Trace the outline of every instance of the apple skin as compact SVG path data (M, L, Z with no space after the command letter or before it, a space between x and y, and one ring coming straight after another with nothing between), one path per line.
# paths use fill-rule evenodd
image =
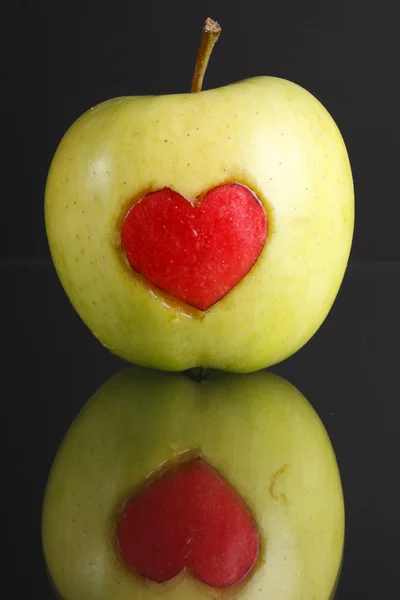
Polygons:
M156 372L140 367L132 367L114 376L92 397L71 426L58 452L52 467L44 499L42 530L45 557L53 583L64 600L148 600L160 597L164 600L200 600L230 597L252 600L264 598L271 600L328 600L334 588L341 562L344 539L344 506L340 475L332 446L322 423L312 407L299 391L284 379L267 372L239 375L211 371L205 380L197 383L184 374ZM260 538L259 562L244 582L228 590L217 590L201 583L185 572L165 584L155 584L139 578L122 564L115 543L118 512L136 488L158 467L193 449L199 452L236 490L247 504L256 522Z
M315 97L294 83L275 77L257 77L221 88L198 93L152 97L128 97L109 100L86 112L66 133L57 150L48 175L45 198L46 228L53 261L63 286L76 310L100 342L114 353L134 364L175 371L201 366L236 372L251 372L282 361L303 346L322 324L336 297L347 266L354 228L354 195L351 169L343 139L331 116ZM255 265L235 288L205 312L197 311L156 291L129 267L121 247L120 229L127 210L147 192L168 186L192 201L203 192L229 180L250 186L264 205L268 218L268 239Z

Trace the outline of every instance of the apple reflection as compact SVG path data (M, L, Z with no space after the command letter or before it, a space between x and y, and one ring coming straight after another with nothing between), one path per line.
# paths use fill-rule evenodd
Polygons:
M64 600L152 599L161 596L168 600L197 600L223 597L298 600L305 598L331 600L334 595L341 563L344 539L344 506L340 476L334 452L325 428L313 408L300 392L285 379L266 371L243 375L200 370L183 373L167 373L131 366L111 378L94 394L71 425L53 463L46 490L43 511L43 545L49 573L58 592ZM140 536L159 545L153 551L154 561L171 563L182 556L180 521L203 542L201 553L190 541L182 569L158 571L170 574L158 582L129 565L119 548L118 531L126 507L156 484L162 490L152 496L152 508L142 502ZM200 493L200 480L192 477L190 489L172 479L183 465L189 465L200 458L216 476L207 480ZM250 547L244 540L246 534L258 539L257 553L245 573L229 578L237 564L247 564L243 557ZM211 568L206 561L219 547L220 562L209 578L215 585L205 584ZM196 561L203 561L202 582L196 575L196 565L190 557L196 555ZM222 500L213 489L215 479L229 501ZM235 510L247 519L246 529L234 518ZM160 521L160 510L168 505L169 516ZM235 536L221 538L221 531L234 530ZM138 519L130 535L136 545L135 531L139 531ZM158 532L165 526L169 534L159 539ZM162 477L170 477L168 495ZM249 526L249 514L254 522L253 535ZM170 545L164 555L162 546L167 540ZM174 507L174 488L178 505ZM157 526L147 530L156 521Z

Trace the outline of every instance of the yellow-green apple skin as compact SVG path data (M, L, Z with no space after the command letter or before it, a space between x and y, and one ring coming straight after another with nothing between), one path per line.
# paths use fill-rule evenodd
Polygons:
M325 428L312 407L299 391L284 379L266 372L238 375L211 371L205 380L197 382L182 374L155 372L139 367L131 367L112 378L92 397L71 426L54 461L45 493L42 530L45 556L52 580L63 600L212 600L226 598L246 600L328 600L334 588L341 562L344 539L344 506L341 482L335 455ZM116 514L131 495L159 466L175 460L187 451L196 451L236 489L251 511L260 535L260 552L257 564L242 583L227 590L218 590L201 583L185 571L170 581L162 584L148 582L126 568L119 556L116 541Z
M282 361L303 346L315 333L330 310L343 279L348 260L354 227L354 196L351 170L346 148L335 122L317 99L300 86L280 78L258 77L217 89L198 93L152 97L126 97L106 101L82 115L65 134L53 159L47 181L45 199L46 226L52 257L64 288L76 310L102 344L121 357L136 364L174 371L201 366L236 372L250 372ZM131 269L123 255L120 232L121 223L129 207L149 191L169 187L193 202L199 194L224 182L238 182L252 189L264 205L268 220L268 239L254 267L227 295L204 312L194 310L159 293Z

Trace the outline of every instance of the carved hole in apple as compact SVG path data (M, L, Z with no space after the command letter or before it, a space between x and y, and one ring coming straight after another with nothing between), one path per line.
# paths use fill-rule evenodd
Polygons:
M192 572L200 581L215 588L228 588L243 582L255 566L259 553L259 536L255 522L247 506L237 492L204 458L198 456L164 472L128 500L123 508L117 524L117 543L124 564L140 576L159 584L169 581L185 570Z
M231 291L247 274L256 262L267 240L268 222L263 204L249 187L235 182L228 182L215 187L198 197L194 204L175 191L167 187L144 195L128 210L123 221L121 235L122 246L132 269L143 276L151 284L175 298L201 311L205 311Z

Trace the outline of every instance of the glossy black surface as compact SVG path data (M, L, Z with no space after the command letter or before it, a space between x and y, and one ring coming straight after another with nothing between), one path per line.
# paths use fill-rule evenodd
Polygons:
M339 462L344 488L347 518L346 545L342 575L336 596L337 600L400 598L399 566L400 504L399 380L400 300L400 263L355 263L350 265L338 297L326 321L311 341L297 354L273 369L298 387L318 411L329 433ZM90 395L125 364L101 347L73 310L63 291L50 261L8 261L1 262L1 278L4 289L12 292L6 295L3 317L5 321L6 394L3 400L3 436L6 442L3 495L7 507L3 517L10 541L6 548L10 566L5 576L11 576L12 599L32 597L42 600L53 600L55 596L48 582L41 552L40 525L42 496L50 466L58 446L71 422Z

